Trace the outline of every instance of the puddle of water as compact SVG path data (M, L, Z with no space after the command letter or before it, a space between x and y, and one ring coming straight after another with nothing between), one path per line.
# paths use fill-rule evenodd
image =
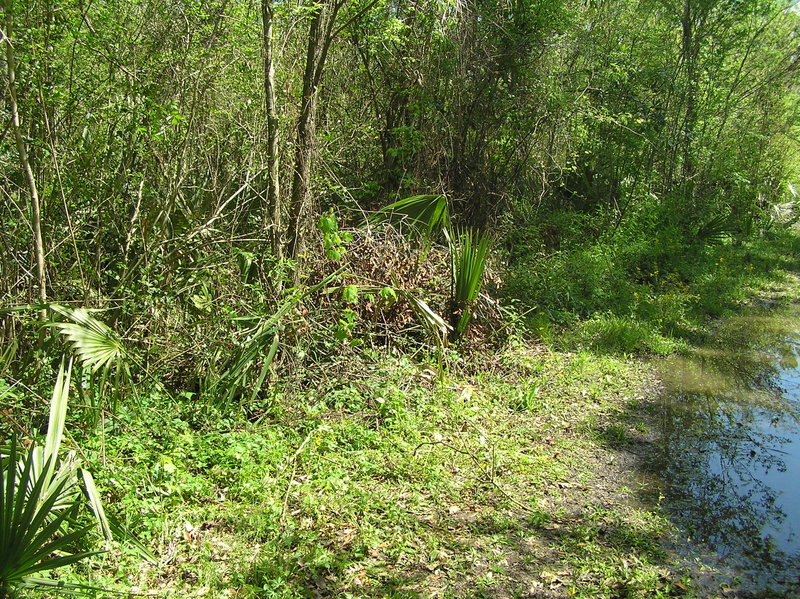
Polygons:
M727 575L740 589L785 592L800 590L800 357L800 305L756 312L726 321L718 327L709 345L689 355L665 360L660 369L666 386L659 419L660 438L654 464L664 483L664 504L685 537L677 549L686 556Z

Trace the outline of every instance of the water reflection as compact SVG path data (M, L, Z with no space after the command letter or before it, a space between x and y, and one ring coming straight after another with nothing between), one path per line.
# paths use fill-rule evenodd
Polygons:
M663 401L660 424L661 439L655 464L666 482L665 494L667 507L691 540L705 545L718 563L741 572L756 586L782 588L800 583L800 573L794 565L800 555L800 371L797 366L800 347L800 308L794 307L731 319L718 327L710 344L690 356L670 359L661 368L668 391Z

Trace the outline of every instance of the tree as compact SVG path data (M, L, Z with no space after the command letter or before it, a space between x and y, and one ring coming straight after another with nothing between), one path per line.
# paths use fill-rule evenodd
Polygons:
M310 194L310 184L312 161L316 146L316 124L319 90L325 70L326 62L331 45L339 33L370 10L379 0L371 0L362 5L353 7L353 12L349 19L337 27L336 22L339 12L349 3L344 0L327 0L313 5L309 23L303 79L300 111L297 121L297 133L295 142L294 165L291 199L291 217L288 230L287 256L295 260L299 266L295 272L295 283L299 280L305 248L311 201Z
M280 259L283 252L283 248L281 240L282 226L282 208L281 204L279 171L280 161L278 145L279 123L276 103L275 80L275 68L273 36L273 26L275 18L273 0L261 0L262 27L263 35L264 88L266 115L268 129L267 152L268 164L267 168L268 178L267 201L265 211L270 216L272 231L272 249L275 256Z
M42 232L42 223L41 206L37 186L20 123L19 108L17 97L16 76L16 57L13 42L13 9L12 0L3 0L0 5L5 17L5 32L0 32L0 40L5 44L5 50L7 82L11 115L11 125L14 135L19 159L29 190L31 203L32 225L34 240L34 251L36 266L39 301L43 304L47 303L47 287L45 265L45 256Z

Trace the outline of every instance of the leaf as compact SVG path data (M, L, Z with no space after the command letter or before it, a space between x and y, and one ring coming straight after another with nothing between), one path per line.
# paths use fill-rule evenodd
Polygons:
M94 371L109 366L118 359L123 358L126 354L125 348L116 334L106 325L94 317L85 308L73 309L51 303L50 308L55 312L73 322L58 322L47 324L56 328L70 340L76 353L84 366Z
M449 212L446 198L442 195L419 195L400 200L383 208L371 217L371 222L388 222L394 225L408 224L414 234L426 237L430 237L447 227L449 223Z
M332 210L330 210L324 214L320 217L319 224L319 228L323 234L328 235L334 234L338 232L338 225L337 220Z
M385 308L390 307L395 304L398 298L397 294L393 288L388 286L384 286L386 287L381 288L379 293L381 305Z
M251 329L251 334L243 343L238 352L231 357L226 368L210 387L211 391L224 383L227 387L227 391L230 396L242 387L246 375L261 355L267 350L266 364L271 364L278 349L278 334L283 318L299 303L307 296L325 287L340 275L342 269L338 269L310 288L300 289L288 296L279 306L276 312L271 315L253 318L259 323ZM229 320L241 320L240 316ZM262 366L262 375L266 375Z
M92 511L98 524L100 531L106 539L108 549L108 544L112 539L112 532L101 501L100 496L95 485L94 480L90 472L84 469L79 469L84 491Z
M727 237L733 233L735 229L735 223L732 215L726 214L720 214L715 216L699 227L696 236L699 241L709 244L719 244Z
M130 531L113 515L109 515L108 518L109 527L115 538L119 539L123 543L130 547L139 557L155 565L159 561L154 554Z
M47 460L57 458L61 442L63 438L63 434L66 415L71 375L71 360L65 371L63 359L61 364L53 390L49 412L49 419L46 439L44 449L44 458Z
M10 585L23 585L31 574L54 569L77 562L95 553L63 554L62 549L83 539L89 532L91 526L64 533L70 527L79 504L79 498L73 500L68 509L54 511L55 504L70 481L63 479L56 488L48 489L45 477L37 478L34 469L36 446L32 447L20 460L18 456L16 439L12 439L8 460L0 471L0 560L0 589ZM56 456L49 456L44 465L44 470L56 469ZM54 552L59 552L60 556L53 557Z
M448 333L453 328L425 302L411 293L405 290L399 290L402 296L411 306L413 312L425 329L429 336L435 338L439 343Z
M487 263L490 250L490 237L486 234L469 229L460 235L458 243L454 241L448 233L447 237L451 252L451 264L452 284L451 300L454 318L458 315L458 319L455 329L455 336L460 337L466 329L472 316L472 305L477 298L480 291L483 275Z
M359 293L358 286L354 285L349 285L344 287L342 291L342 297L345 302L351 304L356 304L358 301Z

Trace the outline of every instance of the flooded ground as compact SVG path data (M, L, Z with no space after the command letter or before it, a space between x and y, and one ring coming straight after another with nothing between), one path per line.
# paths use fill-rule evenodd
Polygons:
M720 323L709 345L688 356L670 358L660 369L667 388L660 413L656 467L663 481L663 504L684 533L674 549L698 565L697 572L708 571L710 583L744 591L765 592L769 596L796 596L800 585L800 385L800 305L781 308L763 309Z

